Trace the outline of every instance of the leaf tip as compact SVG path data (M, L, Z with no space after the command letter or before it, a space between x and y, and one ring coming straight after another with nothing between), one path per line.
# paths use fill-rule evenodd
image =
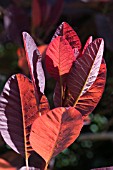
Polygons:
M22 32L23 37L24 41L27 37L30 37L29 33L25 32Z

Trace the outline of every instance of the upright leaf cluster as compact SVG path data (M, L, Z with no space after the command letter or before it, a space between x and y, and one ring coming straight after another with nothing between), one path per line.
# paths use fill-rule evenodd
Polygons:
M45 58L44 58L47 71L56 81L56 85L53 97L55 108L51 110L49 104L48 100L44 93L45 89L45 75L42 64L42 57L32 37L27 33L23 31L23 37L27 60L32 80L21 74L12 75L6 83L0 98L0 131L5 141L11 148L25 157L27 170L29 166L46 170L51 158L55 156L74 142L79 135L84 123L84 119L92 112L101 98L104 88L106 77L106 66L103 57L104 41L100 37L92 42L92 37L89 37L84 47L82 47L79 37L76 33L67 23L63 22L56 31L47 49ZM33 164L37 159L37 164Z

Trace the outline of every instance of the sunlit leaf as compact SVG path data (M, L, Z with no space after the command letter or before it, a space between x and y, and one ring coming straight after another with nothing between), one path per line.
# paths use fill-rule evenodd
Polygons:
M52 40L58 36L64 36L65 38L70 44L72 48L76 48L77 50L81 50L81 46L82 46L79 38L77 34L69 24L65 22L63 22L57 29L52 39Z
M82 52L83 55L85 51L89 44L92 43L92 36L90 36L86 42Z
M16 74L18 75L14 75L7 81L2 93L0 97L0 128L1 134L5 141L11 148L25 157L27 162L30 153L32 150L31 146L29 142L29 138L31 126L35 119L40 115L41 111L41 109L43 114L47 112L45 111L44 113L44 108L48 110L49 105L45 96L41 99L41 103L38 107L34 92L34 87L31 81L26 77L20 74ZM47 104L46 106L45 102L46 100Z
M102 61L103 53L104 43L102 39L97 39L91 43L85 51L85 52L82 57L78 58L73 65L73 66L68 77L68 79L67 86L75 100L75 104L76 106L76 102L80 99L78 98L83 95L92 85L96 79L99 72L100 66Z
M49 45L46 52L46 65L47 69L51 76L58 80L59 80L59 77L64 75L64 74L68 73L72 65L74 60L75 60L74 58L74 54L72 49L68 42L64 37L60 36L56 38L49 44Z
M101 66L100 67L99 73L97 77L97 78L93 84L88 90L87 92L82 95L79 99L77 104L76 105L76 109L77 109L83 114L81 115L86 115L91 113L97 105L102 96L104 90L106 79L106 65L103 59Z
M76 72L77 76L76 77L74 73L73 75L71 71L69 76L68 83L71 83L72 85L72 87L68 88L68 86L65 91L65 98L62 102L64 107L65 106L73 106L83 114L81 115L86 115L86 116L90 113L91 113L98 103L102 95L104 88L106 80L106 65L103 59L100 67L98 75L97 74L96 81L95 79L92 85L90 81L90 85L84 93L77 98L75 97L76 95L76 93L80 87L81 87L79 83L80 79L85 77L83 76L77 74L79 74L81 70L85 68L85 71L87 71L86 67L84 67L84 64L88 62L88 55L84 54L85 55L81 57L81 59L85 59L85 62L82 63L80 67L77 67L75 64L72 69L75 69L72 71ZM59 99L60 93L60 85L57 83L56 85L54 97L54 103L56 107L60 106L60 97ZM73 91L71 91L71 88L73 87ZM94 76L96 72L95 70L94 74ZM75 87L76 83L78 83L77 86L76 85ZM80 59L79 57L78 62ZM83 90L82 87L81 90ZM91 48L92 44L90 47ZM79 68L78 70L76 69ZM83 72L85 73L84 70ZM71 75L71 79L70 77ZM81 76L81 78L79 77ZM76 101L76 105L75 103ZM93 58L93 55L92 56Z
M23 33L23 37L25 48L27 60L33 82L35 89L36 97L38 104L39 102L41 97L44 93L45 85L45 79L44 72L42 66L42 57L34 41L30 35L28 33L24 32Z
M80 132L83 125L82 117L80 113L72 107L68 108L58 107L60 108L56 108L50 111L46 114L42 115L42 116L37 118L33 124L31 131L30 138L30 142L33 148L46 162L48 164L51 158L55 156L74 142L74 141L78 136Z

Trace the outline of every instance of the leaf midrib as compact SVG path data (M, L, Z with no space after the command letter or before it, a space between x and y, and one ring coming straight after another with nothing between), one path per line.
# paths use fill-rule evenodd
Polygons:
M76 107L76 103L77 104L83 90L86 84L90 74L93 66L96 59L96 57L95 58L90 69L89 73L85 82L81 90L79 95L76 100L73 106L74 107ZM102 43L101 41L97 54L95 55L97 56L100 49L101 43Z

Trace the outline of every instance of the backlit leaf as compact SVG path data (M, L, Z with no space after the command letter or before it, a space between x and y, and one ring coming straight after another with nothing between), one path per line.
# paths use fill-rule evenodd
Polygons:
M34 41L30 35L28 34L29 33L23 32L23 37L25 48L27 60L33 82L35 89L36 96L38 104L39 104L40 99L43 94L44 94L45 84L45 79L44 72L42 66L42 56L40 54L39 50L38 50L36 45Z
M66 88L65 93L65 98L62 102L63 104L61 105L66 106L71 106L75 105L75 108L81 112L82 114L87 116L88 114L92 112L98 103L102 95L104 88L106 80L106 65L103 58L98 75L96 79L90 87L91 88L88 88L86 92L78 98L77 103L76 100L75 94L77 91L77 90L80 86L79 84L76 88L74 85L76 84L76 81L79 82L79 79L74 76L73 74L72 79L68 79L68 81L72 82L74 91L71 91L71 88ZM60 97L59 99L60 93L60 86L57 82L54 95L54 103L56 107L60 106ZM75 72L77 71L75 67ZM87 60L87 56L83 56L86 57ZM75 101L76 102L76 106L75 103ZM82 65L81 66L82 68ZM86 67L85 68L86 70ZM80 72L80 69L79 70Z
M83 55L85 51L89 44L92 43L92 36L90 36L86 42L82 52Z
M32 150L31 146L29 142L29 138L31 126L34 121L39 115L42 108L42 114L46 113L46 110L44 113L44 105L46 106L45 108L48 112L48 108L46 108L50 105L47 103L47 105L43 102L47 101L45 96L44 98L43 96L41 103L38 108L34 92L34 87L31 81L26 77L20 74L16 74L18 75L14 75L7 81L2 93L0 97L0 128L1 134L5 141L11 148L25 157L27 161L30 154Z
M75 100L75 106L78 101L80 96L82 96L92 85L96 79L99 72L100 66L102 61L103 53L104 43L102 39L97 39L91 43L85 51L85 52L82 57L78 58L73 65L73 66L68 77L68 79L67 86L71 93L72 93ZM75 90L76 88L76 92Z
M55 38L49 45L46 52L46 65L47 69L51 76L58 80L59 80L59 77L64 75L64 74L68 73L72 65L74 60L75 60L74 58L74 54L72 49L67 40L63 37L59 36L60 37Z
M51 158L55 156L74 142L74 141L78 136L80 132L83 125L83 123L81 115L77 110L72 107L68 108L58 107L60 108L56 108L43 115L35 120L32 126L30 137L30 142L33 148L46 162L46 164L48 164Z
M81 50L82 45L81 44L80 40L77 34L69 24L65 22L63 22L57 29L52 39L52 40L58 36L64 36L65 38L70 44L72 48L77 48L75 49Z
M81 115L86 115L91 113L97 105L102 96L104 90L106 79L106 65L103 59L101 66L100 67L99 73L97 77L97 78L93 84L88 90L88 91L81 96L78 101L78 103L77 103L75 108L81 112L83 114Z

